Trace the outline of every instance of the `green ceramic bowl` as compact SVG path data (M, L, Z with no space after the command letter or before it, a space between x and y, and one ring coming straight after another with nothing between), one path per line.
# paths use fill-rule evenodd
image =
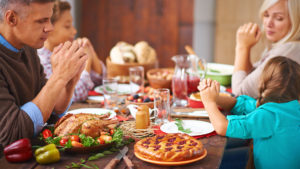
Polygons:
M233 65L222 64L216 63L208 63L207 65L207 69L206 78L209 78L218 81L221 85L226 86L230 86L231 84L231 79L233 71Z

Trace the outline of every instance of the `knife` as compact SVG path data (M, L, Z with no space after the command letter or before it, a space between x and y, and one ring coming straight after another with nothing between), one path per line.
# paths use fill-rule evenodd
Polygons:
M120 151L107 165L106 165L104 169L113 169L120 161L123 157L125 154L126 156L127 150L128 152L128 147L126 146L121 150Z
M125 162L128 168L129 169L133 169L134 167L133 163L132 162L128 157L126 154L128 150L128 148L126 145L123 150L126 148L126 152L124 151L120 151L123 155L124 162Z

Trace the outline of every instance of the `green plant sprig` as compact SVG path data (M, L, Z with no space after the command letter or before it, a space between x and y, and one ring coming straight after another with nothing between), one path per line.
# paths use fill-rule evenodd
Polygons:
M175 124L178 128L178 130L183 132L186 133L191 133L192 132L190 128L188 128L184 129L183 125L183 121L180 119L176 118L175 120Z

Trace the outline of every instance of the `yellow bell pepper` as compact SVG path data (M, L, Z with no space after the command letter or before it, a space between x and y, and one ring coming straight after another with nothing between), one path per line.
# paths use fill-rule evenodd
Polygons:
M50 144L43 147L39 148L35 151L36 161L40 164L47 164L56 162L60 160L60 154L58 150L55 145L56 144Z

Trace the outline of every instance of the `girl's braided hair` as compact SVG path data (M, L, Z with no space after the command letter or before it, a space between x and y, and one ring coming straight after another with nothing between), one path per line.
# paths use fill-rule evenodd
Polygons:
M259 96L257 106L261 105L268 102L274 102L278 103L287 102L294 100L299 100L300 96L300 65L296 62L286 57L279 56L269 60L265 66L260 79L259 92Z

